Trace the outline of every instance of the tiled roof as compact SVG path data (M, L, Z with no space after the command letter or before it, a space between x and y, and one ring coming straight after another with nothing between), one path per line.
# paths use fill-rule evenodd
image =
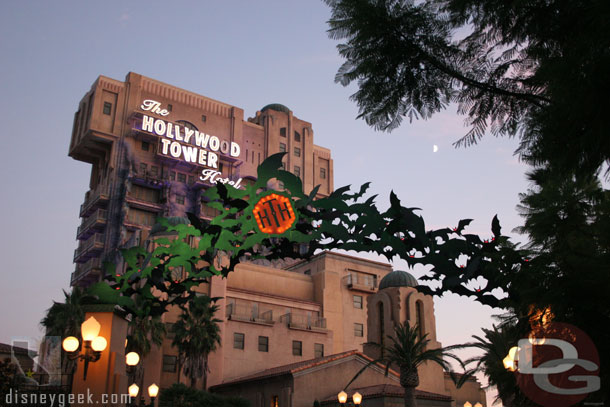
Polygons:
M287 374L292 374L307 369L356 355L368 361L372 361L372 359L360 352L355 350L354 350L344 352L319 358L312 359L263 370L253 374L228 381L214 387L237 384L257 380L266 379ZM393 374L397 375L399 374L390 369Z
M358 392L362 395L363 399L372 398L383 396L387 396L404 397L404 388L400 386L389 384L380 384L371 386L350 389L350 393ZM449 402L453 399L449 396L428 392L416 389L414 393L417 399L422 399L440 401L447 401ZM333 395L322 401L321 404L328 404L337 402L337 396Z

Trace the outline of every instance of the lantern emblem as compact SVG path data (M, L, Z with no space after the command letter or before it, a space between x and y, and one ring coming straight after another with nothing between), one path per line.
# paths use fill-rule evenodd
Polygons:
M276 193L272 193L261 198L255 205L253 211L253 215L260 231L267 234L282 234L293 226L296 220L296 216L289 198L285 196Z

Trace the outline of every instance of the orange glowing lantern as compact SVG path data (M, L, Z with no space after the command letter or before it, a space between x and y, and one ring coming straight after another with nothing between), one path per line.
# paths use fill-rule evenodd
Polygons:
M296 223L296 215L289 198L283 195L276 193L272 193L261 198L255 205L253 210L253 214L260 232L268 234L282 234L291 228Z

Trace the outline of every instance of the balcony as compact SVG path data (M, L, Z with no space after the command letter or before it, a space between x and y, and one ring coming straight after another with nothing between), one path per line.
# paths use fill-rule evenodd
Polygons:
M99 278L102 274L102 263L99 257L93 257L86 262L81 264L77 264L75 270L72 274L71 279L71 285L74 286L76 285L81 286L88 286L91 282L99 280Z
M99 208L95 212L85 219L83 221L77 230L77 236L76 236L78 240L86 240L94 233L103 230L106 224L107 220L107 210Z
M263 312L259 312L258 304L249 304L231 303L226 306L226 317L230 320L246 322L252 322L267 325L272 325L276 322L273 321L273 310L267 310Z
M344 279L348 288L352 290L360 291L370 293L374 293L377 288L377 276L375 275L359 272L351 271Z
M97 207L107 204L109 200L109 185L100 185L94 190L90 190L86 192L85 197L84 203L80 206L80 216L84 218L88 217L94 212Z
M323 332L326 331L326 319L316 316L307 314L295 313L291 313L283 314L280 318L280 322L286 323L289 328L306 330L319 331Z
M95 233L89 237L86 241L81 241L81 243L74 253L74 263L84 263L88 260L95 255L100 253L103 250L105 242L104 241L104 233Z

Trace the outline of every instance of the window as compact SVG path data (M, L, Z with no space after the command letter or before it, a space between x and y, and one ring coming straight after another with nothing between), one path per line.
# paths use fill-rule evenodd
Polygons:
M223 163L219 163L218 171L221 172L222 172L224 167Z
M140 169L139 171L140 175L146 175L147 169L147 164L145 163L140 163Z
M271 403L270 407L279 407L279 397L277 395L273 395L271 399Z
M197 130L198 132L198 128L193 124L185 120L177 120L176 123L181 125L190 130L196 131Z
M138 225L151 226L155 225L156 214L152 212L145 211L133 208L130 208L127 218L129 223Z
M170 179L171 181L175 181L176 179L176 173L175 171L171 171L170 174Z
M187 178L186 175L186 174L181 173L177 173L177 179L179 182L186 183Z
M300 133L299 133L295 131L294 134L294 138L295 142L299 142L301 141L301 137Z
M236 349L244 349L245 337L246 336L242 333L234 333L234 342L233 347Z
M211 218L218 216L221 212L219 210L211 207L206 202L202 202L201 207L200 216L204 217Z
M322 179L326 179L326 168L320 168L320 178Z
M107 115L111 115L112 105L110 102L104 102L103 109L103 114Z
M284 143L280 143L279 146L279 151L282 152L286 152L286 144Z
M206 122L207 121L207 117L206 115L202 115L201 119L202 117L202 122Z
M379 328L380 341L382 356L383 356L385 340L386 335L385 334L385 322L384 307L382 302L379 302L378 306L379 318Z
M324 346L323 344L315 343L314 346L314 356L315 358L319 358L324 356Z
M148 188L138 185L132 185L131 191L130 195L136 199L153 203L158 203L160 199L160 192L158 189Z
M354 295L353 298L353 302L354 308L361 309L363 308L363 297L359 295Z
M286 137L286 128L284 127L282 128L280 128L280 136L282 137Z
M173 339L175 338L175 334L174 329L173 330L174 324L172 323L164 323L166 331L166 339Z
M304 275L311 275L311 271L312 270L308 269L304 271Z
M149 175L152 177L157 177L159 172L159 167L155 166L151 166L150 173Z
M297 175L295 176L300 177L301 175L301 170L299 166L294 166L294 175Z
M176 203L182 205L186 204L185 203L185 196L183 195L176 195Z
M177 364L177 356L167 355L163 355L163 372L167 372L174 373L176 372Z
M418 335L421 339L424 335L424 327L423 306L422 301L418 300L415 305L416 305L416 324L418 328Z
M195 181L195 179L193 175L189 175L188 178L188 184L190 185L194 183Z
M302 341L292 341L292 354L296 356L302 356Z
M141 145L141 149L144 151L149 151L150 147L150 143L145 141L142 141Z
M259 336L258 339L258 350L261 352L268 352L269 346L269 338L265 336Z
M354 326L354 335L357 337L363 337L363 324L359 323L355 323Z
M182 266L176 266L171 269L170 276L173 281L176 282L182 281L184 277L183 269Z
M170 113L173 109L173 108L172 104L168 104L167 107L167 109Z
M154 203L159 203L160 199L160 192L158 189L148 188L138 185L132 185L130 193L130 196L138 200Z
M300 157L301 155L301 149L298 147L294 147L294 154L296 157Z

